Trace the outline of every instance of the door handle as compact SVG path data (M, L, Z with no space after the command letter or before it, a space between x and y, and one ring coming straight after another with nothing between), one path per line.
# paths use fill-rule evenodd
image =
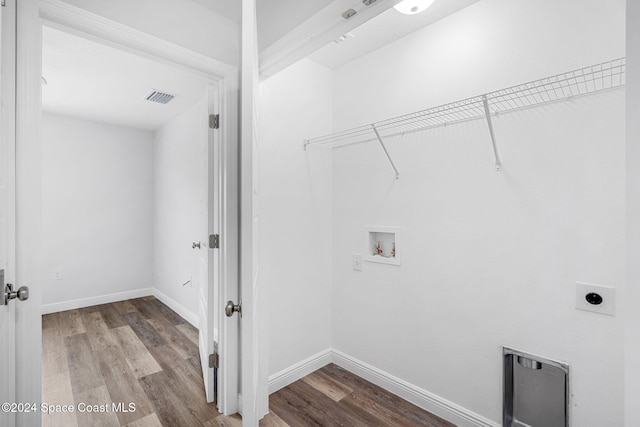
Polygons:
M9 283L5 284L4 297L4 305L7 305L9 301L16 298L21 301L26 301L29 297L29 289L26 285L21 287L16 291L13 290L13 285Z
M196 249L196 248L200 249L201 247L201 243L199 242L193 242L192 245L192 249Z
M236 305L232 301L228 301L225 307L225 313L227 317L232 317L235 312L239 312L241 318L242 316L242 309L240 304Z

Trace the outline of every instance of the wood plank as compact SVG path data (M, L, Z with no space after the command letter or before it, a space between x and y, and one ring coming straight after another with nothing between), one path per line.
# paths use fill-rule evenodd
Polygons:
M302 378L302 380L335 401L339 401L353 391L353 389L335 380L321 371L316 371Z
M64 338L59 328L49 327L42 330L42 376L43 378L61 373L68 372L68 363L66 355L66 348L64 342Z
M291 427L283 420L274 412L270 412L259 422L259 426L264 427Z
M337 406L334 401L303 381L297 381L273 394L270 399L270 406L277 415L288 424L296 426L327 426L331 425L342 426L359 426L364 427L383 426L383 423L372 424L369 418L364 419Z
M121 347L103 320L102 311L97 311L83 315L83 321L86 327L88 336L98 364L99 370L113 402L122 404L127 408L130 402L135 404L136 408L135 412L117 412L117 418L121 424L132 422L153 412L149 401L136 380L136 376L128 363Z
M181 426L198 427L203 425L186 406L184 401L175 388L173 383L165 371L161 371L139 379L139 383L155 409L155 412L163 426Z
M100 306L100 313L101 313L105 323L110 329L125 326L127 323L122 316L118 310L111 304L105 304Z
M88 338L86 333L69 336L65 338L66 355L68 361L69 375L74 395L86 391L104 384L98 363L95 358Z
M115 328L109 331L122 350L125 357L136 378L139 378L161 370L162 369L148 350L139 338L128 325Z
M126 300L124 301L120 301L113 303L114 308L122 315L134 312L138 311L137 310L130 301Z
M374 420L379 423L385 425L403 427L410 427L426 425L430 425L426 419L424 423L418 423L409 420L393 410L374 401L355 391L340 401L338 405L345 410L350 412L357 413L359 417L363 419L368 418Z
M75 396L76 407L78 410L76 415L80 426L105 427L119 427L120 424L116 415L112 410L111 405L111 399L106 386L104 385L80 393Z
M207 403L203 380L201 371L197 370L189 361L182 359L180 355L174 350L172 346L168 345L167 346L152 348L150 351L156 359L171 382L176 392L181 395L185 405L196 417L203 424L215 418L219 415L215 403Z
M65 337L80 334L86 332L82 322L79 310L71 310L43 315L43 327L48 328L53 327L58 329L64 338Z
M109 329L103 319L101 311L93 311L82 314L82 320L86 330L89 341L93 350L97 354L106 351L112 351L117 345L117 344L109 333Z
M142 314L138 312L125 314L123 317L127 323L140 339L147 348L156 347L168 344L165 340L151 324L144 318Z
M320 370L336 380L355 390L359 393L382 407L390 409L417 425L440 425L448 427L455 427L454 425L439 417L426 411L395 395L375 385L364 379L357 376L334 364L330 364L320 369Z
M219 416L213 420L207 423L204 427L242 427L242 420L240 414L235 414L230 416L222 415Z
M174 325L177 325L185 323L185 319L183 318L170 308L166 305L157 299L149 300L148 299L147 304L156 309L156 313L160 315Z
M188 323L181 323L183 324L178 324L174 326L194 343L197 347L199 344L199 333L197 329L190 324Z
M129 300L129 301L136 309L139 314L145 319L154 318L152 317L157 317L156 309L148 302L156 298L154 297L148 298L140 298Z
M133 422L126 425L125 427L164 427L160 421L155 413L146 416L145 417Z
M172 324L160 316L147 320L148 323L152 325L155 330L162 336L165 342L170 345L185 359L192 357L199 354L198 346L195 344L181 332Z
M101 373L112 400L116 404L120 403L127 407L131 403L135 404L135 412L118 412L117 415L120 424L125 424L139 419L153 412L153 408L146 395L136 380L136 377L132 370L129 366L124 355L113 338L109 335L114 344L106 351L99 352L96 356L98 360Z
M48 405L74 405L74 397L68 371L42 378L42 402ZM78 420L75 412L42 412L42 427L78 427Z

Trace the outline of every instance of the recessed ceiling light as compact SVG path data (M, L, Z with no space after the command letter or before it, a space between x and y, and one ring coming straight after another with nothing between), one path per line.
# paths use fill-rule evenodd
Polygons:
M401 13L410 15L417 14L425 10L433 4L435 0L404 0L394 6L397 11Z

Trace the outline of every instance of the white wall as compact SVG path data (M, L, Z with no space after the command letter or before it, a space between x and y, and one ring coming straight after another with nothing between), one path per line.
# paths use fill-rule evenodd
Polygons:
M640 256L640 143L640 123L637 119L640 115L640 28L637 24L640 20L640 3L632 0L627 0L627 101L626 124L627 128L626 145L626 188L627 214L626 218L627 234L627 296L624 300L626 304L625 363L625 426L631 426L640 425L640 413L637 408L640 397L640 368L637 362L640 358L640 312L637 308L640 298L640 264L638 260Z
M598 283L624 290L625 219L624 94L621 89L602 94L500 116L494 122L504 165L503 173L495 173L486 123L481 121L435 129L389 141L389 149L402 175L397 182L381 148L373 143L333 151L333 345L337 349L499 423L501 417L501 345L569 362L573 370L573 426L623 425L623 349L622 308L612 317L575 310L575 281ZM618 57L624 56L624 2L484 0L411 36L338 69L334 77L334 128L342 129L455 100ZM363 273L351 270L351 254L364 251L363 225L400 226L403 232L402 263L400 267L366 263Z
M42 219L42 254L43 290L42 303L54 310L65 309L56 303L148 288L152 285L152 253L149 248L153 246L152 219L153 193L152 134L149 132L45 113L42 117ZM62 269L63 280L52 280L53 270Z
M260 175L260 220L259 239L260 251L259 266L261 286L267 290L270 303L269 318L269 371L271 375L331 347L331 189L331 153L326 151L303 151L303 139L332 132L332 71L309 60L304 60L261 83L259 99Z
M153 220L154 242L153 247L149 247L153 254L154 271L153 282L156 289L183 307L187 312L178 312L189 320L197 319L198 311L198 290L197 286L198 266L198 250L191 247L193 242L203 241L202 250L206 250L207 237L206 230L199 221L201 211L207 207L206 202L207 159L206 152L208 121L208 112L205 98L155 132L153 150L154 178L154 197ZM187 286L181 286L192 279L196 279Z
M239 61L239 34L240 28L238 24L193 1L187 0L137 0L133 2L125 0L114 0L106 2L101 0L63 0L68 3L121 24L125 25L231 65L237 66Z

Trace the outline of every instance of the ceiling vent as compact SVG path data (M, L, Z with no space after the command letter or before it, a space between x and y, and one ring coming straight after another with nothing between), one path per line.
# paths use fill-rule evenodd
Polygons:
M146 98L146 100L162 104L166 104L170 102L171 100L175 98L175 95L173 95L163 92L155 90L153 90Z

